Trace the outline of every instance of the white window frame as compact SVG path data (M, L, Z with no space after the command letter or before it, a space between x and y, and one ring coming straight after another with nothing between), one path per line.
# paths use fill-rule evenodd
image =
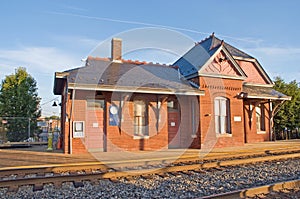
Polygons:
M265 126L266 128L265 121L265 112L264 112L265 110L263 104L258 104L255 108L256 126L257 134L265 134L266 132Z
M84 138L85 134L85 122L83 121L73 121L73 138Z
M147 107L148 109L147 103L145 100L141 99L137 99L133 101L134 121L134 139L150 138L149 137L147 127L148 112ZM139 107L138 109L138 105L140 105L143 107Z
M215 129L216 135L220 136L224 135L225 136L231 136L231 128L230 115L231 117L230 110L230 102L228 98L222 97L216 97L214 100L214 111ZM224 108L225 106L225 110Z

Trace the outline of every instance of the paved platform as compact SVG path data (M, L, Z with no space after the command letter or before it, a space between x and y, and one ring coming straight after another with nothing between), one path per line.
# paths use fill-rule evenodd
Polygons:
M266 153L279 150L285 151L288 150L300 150L300 140L284 140L286 141L266 142L249 144L239 147L233 147L210 149L173 149L157 151L148 151L126 152L98 152L81 155L77 155L63 154L61 151L57 150L51 152L47 151L47 146L43 145L34 146L29 148L11 149L0 149L0 155L1 159L0 164L0 168L9 167L13 167L33 165L65 164L88 162L93 162L98 161L107 163L112 162L124 162L137 161L152 160L177 159L181 157L198 157L202 158L213 157L211 158L237 154L246 154L252 152L261 152Z

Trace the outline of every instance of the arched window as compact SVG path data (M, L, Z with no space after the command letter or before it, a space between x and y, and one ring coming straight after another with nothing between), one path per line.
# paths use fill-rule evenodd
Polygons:
M214 101L214 106L215 124L215 132L218 134L224 134L228 133L229 134L231 133L230 120L230 104L228 99L224 97L216 97Z

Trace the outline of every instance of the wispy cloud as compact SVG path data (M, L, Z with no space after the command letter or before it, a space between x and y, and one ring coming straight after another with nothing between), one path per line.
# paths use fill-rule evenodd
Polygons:
M66 52L56 48L50 47L32 46L30 47L23 47L21 48L8 50L0 49L0 79L3 80L5 76L13 73L16 68L21 66L26 68L29 74L31 74L36 81L37 81L39 96L42 97L42 103L49 100L54 98L52 91L53 87L54 73L58 71L63 71L67 69L72 68L81 64L80 59L74 55L66 53ZM53 108L48 104L42 107L43 111L53 113Z
M62 6L63 8L74 11L87 11L89 10L81 7L78 7L66 5L67 6Z
M300 81L300 75L298 63L300 62L300 48L298 47L262 47L258 48L252 48L246 49L246 52L248 52L255 57L257 57L259 61L268 72L271 77L279 76L283 77L286 81L295 80Z
M290 47L286 48L280 47L263 47L261 48L257 48L247 49L250 51L254 52L261 53L272 56L278 56L276 55L283 56L289 56L300 55L300 48L294 48Z
M52 38L54 40L57 42L63 43L67 46L75 47L73 46L79 47L85 49L86 49L87 52L96 47L98 44L102 42L101 40L90 38L85 37L76 35L71 35L66 36L62 35L53 35Z
M63 51L56 48L50 47L26 47L22 48L9 50L0 49L0 63L2 68L6 66L15 67L22 66L27 67L31 70L37 71L43 73L47 73L52 72L55 70L61 70L65 69L69 66L78 65L80 60L76 61L72 56Z
M205 32L193 29L188 28L171 26L159 24L149 23L140 21L126 20L117 19L109 17L100 17L88 15L70 13L68 12L59 12L51 11L46 13L57 15L61 15L88 19L90 20L105 21L116 23L121 23L126 24L137 25L145 27L153 27L169 29L184 32L194 33L204 35L208 35L212 34L209 32ZM257 44L261 42L261 40L259 39L251 38L247 38L231 36L222 34L218 34L218 36L225 38L232 39L230 40L240 41Z

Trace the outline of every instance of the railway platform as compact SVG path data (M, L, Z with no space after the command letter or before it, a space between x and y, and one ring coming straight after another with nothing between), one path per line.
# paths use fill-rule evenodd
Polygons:
M36 146L28 148L12 149L0 149L0 155L1 159L0 164L0 168L2 169L10 167L28 167L42 165L76 164L92 162L100 162L107 163L122 162L127 163L139 161L153 161L176 160L182 158L198 158L202 159L209 158L219 158L236 155L245 155L255 153L268 153L277 152L296 151L300 150L300 139L296 140L289 140L270 142L266 142L247 144L243 146L237 147L217 148L211 149L173 149L157 151L146 151L124 152L97 152L86 154L75 155L65 154L58 150L50 152L47 150L46 146Z

